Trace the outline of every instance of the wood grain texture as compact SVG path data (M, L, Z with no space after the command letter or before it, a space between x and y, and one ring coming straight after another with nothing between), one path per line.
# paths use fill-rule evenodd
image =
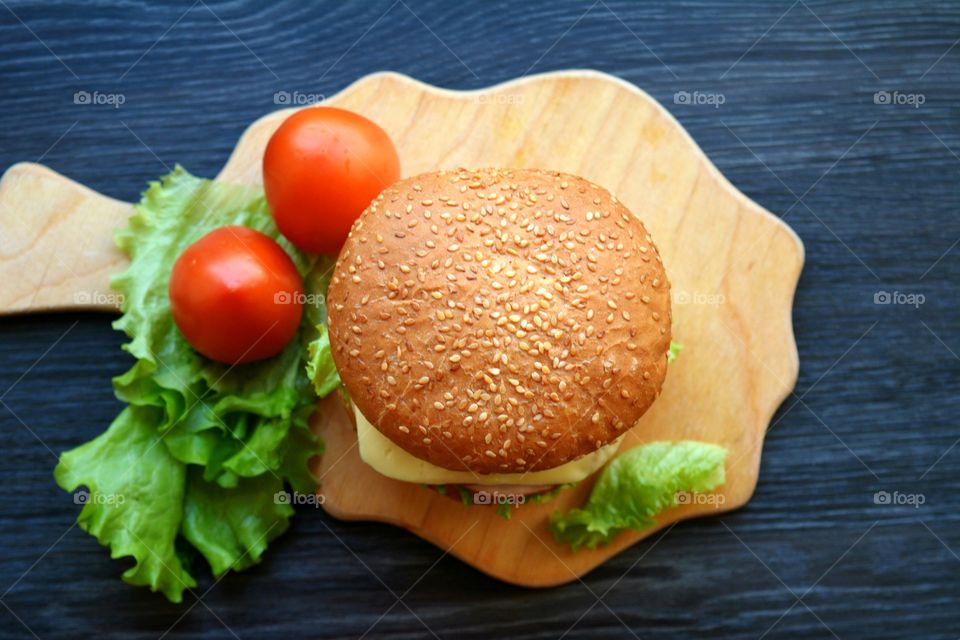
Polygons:
M6 284L0 291L0 312L100 309L113 310L118 307L109 285L109 277L123 268L127 261L114 244L111 230L124 226L132 211L131 205L101 195L60 175L40 164L20 163L8 169L0 182L0 280Z
M0 594L0 638L34 638L21 621L41 638L306 638L518 638L735 638L956 639L960 536L959 415L960 323L956 321L960 259L957 180L960 145L960 49L952 46L960 29L960 8L943 2L846 1L649 3L644 1L488 3L406 2L412 12L390 0L365 3L221 0L208 2L53 4L7 0L25 25L0 6L0 170L28 158L120 201L134 202L147 183L180 162L197 175L216 176L249 123L276 109L275 91L334 94L366 74L390 68L445 88L472 89L535 72L590 66L642 87L672 112L731 183L794 227L808 250L792 317L802 363L796 391L776 414L765 441L758 488L747 507L723 516L686 521L625 551L573 584L529 591L486 577L395 526L335 520L321 510L299 509L291 530L271 545L261 566L216 583L198 567L203 604L172 607L118 579L124 566L72 525L79 508L51 481L55 455L99 434L119 410L109 380L131 364L104 314L30 314L0 319L0 482ZM898 89L927 96L921 108L874 105L873 92ZM71 97L78 90L124 93L122 108L76 106ZM876 505L872 495L881 490L924 494L920 508ZM673 103L676 91L721 92L727 100L719 107ZM920 307L873 304L877 290L924 293Z
M660 399L626 437L620 451L651 441L691 439L716 443L728 448L727 480L714 501L686 505L665 512L650 530L622 534L610 546L573 553L568 546L555 543L547 528L550 514L583 505L593 482L583 482L548 503L523 505L508 523L491 508L466 507L454 498L377 474L360 460L354 427L336 400L328 401L315 419L315 429L327 445L317 470L326 511L341 519L382 521L404 527L493 577L525 586L552 586L572 581L637 541L678 520L736 509L746 503L756 487L763 437L772 414L796 383L798 360L791 324L793 294L803 261L803 245L787 226L741 194L724 179L669 113L642 91L618 79L588 70L539 75L471 92L441 90L397 74L385 73L363 77L328 102L366 115L385 128L395 142L406 176L442 168L496 166L548 168L580 175L612 190L645 224L659 246L673 289L674 338L686 347L682 358L671 369ZM13 260L0 261L0 276L29 285L32 274L41 273L42 304L0 305L0 312L68 307L74 302L90 304L89 291L106 291L108 269L121 266L116 250L102 241L76 255L62 255L73 237L108 239L131 207L102 197L36 165L18 165L0 182L0 207L23 212L35 227L21 225L33 243ZM217 180L259 185L263 153L270 136L292 110L283 110L261 118L246 131ZM34 203L46 205L34 216Z

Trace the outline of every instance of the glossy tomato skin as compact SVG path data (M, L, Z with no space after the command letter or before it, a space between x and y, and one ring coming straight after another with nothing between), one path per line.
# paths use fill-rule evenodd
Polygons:
M268 142L263 161L263 175L266 197L281 233L299 248L307 252L337 255L353 223L380 192L400 178L400 163L395 147L386 132L372 121L347 110L321 106L306 108L295 113L281 125Z
M262 233L242 226L227 226L212 231L188 247L177 259L172 270L168 289L174 321L190 345L206 357L228 364L242 364L267 358L280 352L295 337L302 313L302 280L291 258L276 241Z

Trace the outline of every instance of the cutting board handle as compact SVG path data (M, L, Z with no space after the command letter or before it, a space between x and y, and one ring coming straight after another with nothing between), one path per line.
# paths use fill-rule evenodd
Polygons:
M124 225L133 211L132 205L102 195L67 178L42 165L31 163L19 163L9 168L0 180L0 314L24 312L84 309L115 312L120 302L109 286L109 276L123 268L127 260L112 242L113 230Z

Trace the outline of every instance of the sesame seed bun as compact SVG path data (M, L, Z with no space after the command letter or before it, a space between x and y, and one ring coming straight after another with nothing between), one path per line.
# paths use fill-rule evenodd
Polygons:
M615 440L631 428L658 396L666 373L671 325L669 284L657 249L640 220L605 189L573 175L536 170L483 169L433 172L402 180L385 190L356 221L339 257L328 293L329 329L334 359L343 382L361 413L392 441L410 453L439 467L482 474L536 471L560 466Z

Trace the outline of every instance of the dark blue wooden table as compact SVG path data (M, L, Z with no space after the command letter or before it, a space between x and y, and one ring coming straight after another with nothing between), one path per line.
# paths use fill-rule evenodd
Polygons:
M275 92L330 95L364 74L390 68L446 88L476 88L527 74L574 67L595 67L635 83L666 104L736 187L787 221L803 239L808 254L793 313L802 364L797 391L779 411L767 439L757 494L745 509L723 517L686 523L631 549L575 584L536 592L500 584L445 556L411 534L380 524L335 522L321 511L303 510L260 567L215 584L206 574L195 598L178 607L119 581L124 566L72 524L79 509L50 476L58 453L98 434L118 411L109 380L130 364L104 315L26 316L0 319L0 637L270 638L319 637L502 637L956 638L960 632L960 480L958 279L960 275L960 8L941 3L783 1L751 5L686 2L668 6L599 0L591 3L296 2L90 3L30 3L2 0L0 12L0 166L34 159L111 196L134 201L145 184L178 162L200 175L215 175L246 125L275 107ZM76 104L76 92L123 97L95 104ZM711 104L675 95L715 95Z

